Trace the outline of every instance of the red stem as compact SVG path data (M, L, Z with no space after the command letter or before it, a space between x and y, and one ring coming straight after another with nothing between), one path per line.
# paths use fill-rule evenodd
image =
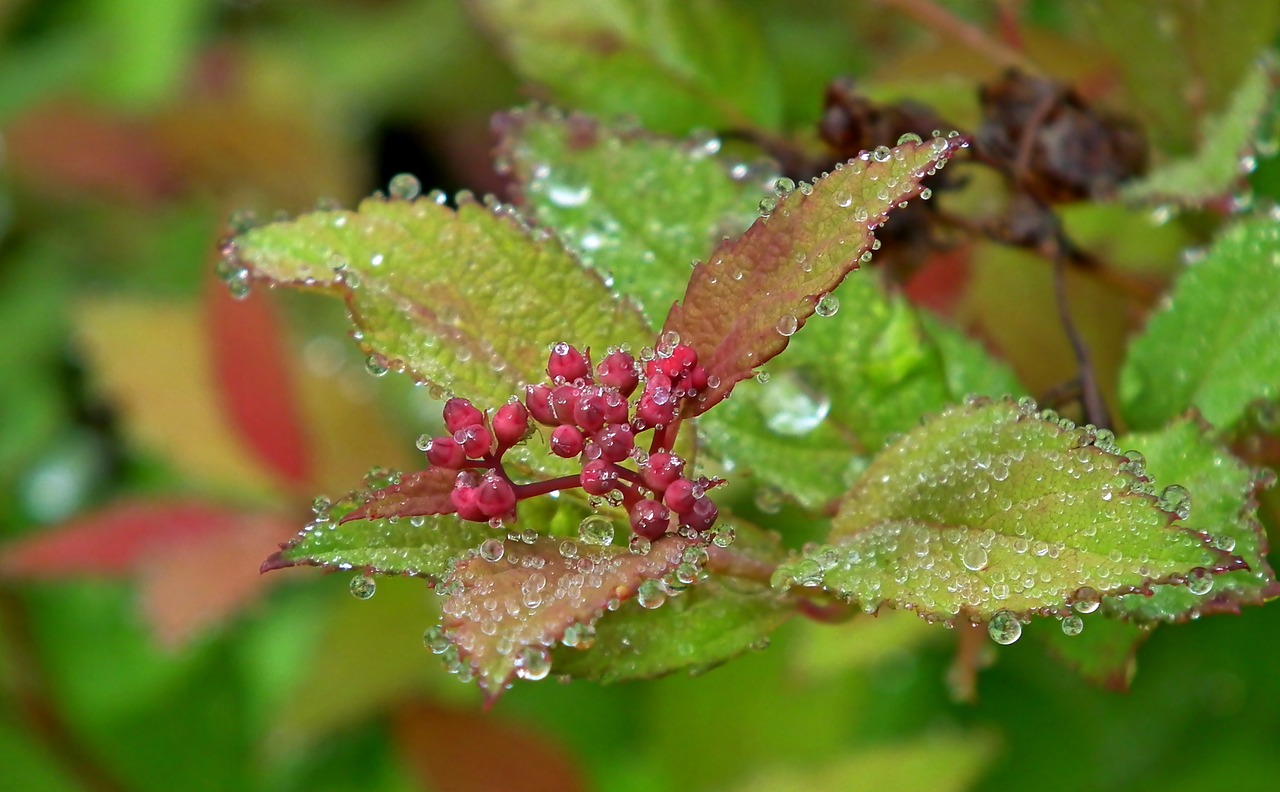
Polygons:
M517 484L513 485L518 501L558 491L576 488L581 486L581 479L579 474L523 484Z

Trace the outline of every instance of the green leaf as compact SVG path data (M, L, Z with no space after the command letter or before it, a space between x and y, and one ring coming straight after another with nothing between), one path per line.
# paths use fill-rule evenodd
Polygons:
M1092 617L1080 617L1085 628L1076 635L1067 635L1060 629L1042 631L1050 653L1093 684L1115 691L1127 691L1136 670L1136 652L1150 634L1150 627L1110 618L1101 613ZM1160 592L1171 588L1162 587Z
M734 581L720 582L714 578L678 595L646 601L648 605L661 604L652 610L635 601L623 606L618 612L601 619L589 646L557 649L554 656L554 670L574 677L608 683L656 677L683 670L696 675L724 662L761 643L794 614L794 608L767 587Z
M978 733L969 733L964 736L926 736L910 742L883 744L815 766L806 763L800 767L779 767L755 773L733 787L740 792L806 792L813 790L863 789L872 790L928 790L932 792L961 792L972 788L996 753L994 741Z
M1271 3L1204 3L1197 0L1091 0L1064 5L1065 12L1077 17L1078 29L1085 31L1090 43L1100 42L1110 50L1125 81L1134 112L1146 121L1153 148L1172 155L1190 151L1196 139L1196 115L1221 110L1263 49L1273 44L1280 29L1280 8Z
M713 383L692 407L692 415L702 413L725 397L734 385L786 348L789 338L814 314L819 298L835 289L865 254L870 255L874 241L873 229L883 223L892 208L919 193L921 180L941 167L966 142L962 139L936 138L928 142L907 141L892 150L883 146L852 160L830 174L788 193L789 185L778 189L783 195L772 212L756 221L741 237L721 243L708 261L696 266L681 304L673 306L664 326L696 350Z
M530 544L507 540L499 557L473 555L461 561L441 591L446 595L440 632L432 640L443 639L455 648L460 668L470 668L490 700L495 699L513 678L542 679L552 670L551 646L560 641L572 644L588 639L596 621L607 611L636 595L644 583L650 587L648 597L656 596L663 585L658 579L686 563L686 552L706 553L674 535L655 542L646 554L634 554L627 549L542 538Z
M901 296L888 294L879 272L872 271L849 280L835 293L843 307L834 315L814 321L769 368L771 373L768 383L743 382L731 398L699 419L700 431L712 451L809 508L818 508L841 497L866 465L865 453L881 447L889 436L915 428L923 415L936 412L970 394L997 396L1021 394L1022 388L1009 370L960 333L914 308ZM785 454L789 461L785 466L771 463Z
M1225 430L1237 423L1253 400L1280 398L1280 325L1280 313L1274 309L1280 302L1280 221L1260 216L1232 226L1215 243L1204 258L1181 275L1166 306L1150 318L1144 332L1132 342L1122 370L1119 389L1125 417L1133 429L1145 430L1157 428L1195 406L1213 426Z
M366 199L356 211L321 211L254 229L236 237L230 275L247 266L253 278L280 285L325 289L345 297L363 349L373 357L373 365L408 372L417 381L429 383L484 405L505 403L520 383L545 380L547 349L560 340L601 350L620 343L642 345L653 337L643 318L630 303L616 299L599 277L586 270L552 238L535 237L508 207L485 207L461 194L457 212L428 197L411 200Z
M1140 463L1116 453L1108 438L1092 429L1061 425L1052 414L1038 414L1030 403L978 402L949 410L882 451L847 496L833 522L830 543L781 568L774 580L780 585L823 586L870 612L886 604L913 610L930 617L985 622L1001 611L1017 614L1064 614L1069 603L1103 594L1146 591L1154 584L1186 581L1187 577L1241 568L1241 560L1213 547L1208 537L1177 525L1155 496Z
M299 534L263 563L262 572L296 566L317 566L336 570L361 569L377 574L422 576L433 582L450 573L455 561L496 533L488 525L463 521L450 514L402 520L397 519L361 520L339 525L333 520L309 523Z
M1188 587L1161 587L1151 596L1129 596L1118 599L1114 613L1136 621L1179 621L1199 615L1218 612L1238 612L1242 604L1256 605L1280 595L1275 577L1266 557L1268 549L1266 534L1256 515L1256 478L1250 468L1233 456L1227 448L1209 436L1208 428L1193 419L1183 419L1155 433L1127 435L1118 441L1126 448L1135 448L1145 456L1147 472L1160 482L1180 484L1190 495L1190 514L1178 523L1211 535L1218 546L1242 558L1249 567L1198 581L1207 590L1196 593Z
M516 179L517 200L541 225L553 229L568 248L636 302L656 329L670 307L684 292L693 259L704 258L724 236L738 236L756 219L763 186L758 174L743 167L736 177L731 165L715 155L721 142L715 138L703 137L686 140L664 139L629 125L602 123L579 113L564 117L556 112L534 108L500 115L495 125L503 138L497 155Z
M1183 205L1200 205L1226 195L1241 182L1248 171L1242 169L1241 158L1252 151L1260 124L1273 96L1277 77L1273 63L1263 61L1247 72L1230 103L1220 116L1207 120L1198 151L1193 156L1168 162L1123 190L1121 196L1127 200L1171 202Z
M518 74L549 89L557 102L605 117L627 115L640 118L650 129L681 135L700 127L719 129L776 128L780 123L781 99L773 62L748 16L715 0L656 0L590 0L569 4L548 0L473 0L470 7L497 39Z

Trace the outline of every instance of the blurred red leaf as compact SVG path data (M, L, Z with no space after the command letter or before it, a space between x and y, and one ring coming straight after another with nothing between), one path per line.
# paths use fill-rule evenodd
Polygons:
M140 502L124 501L46 532L18 539L0 547L0 577L27 580L55 580L94 576L117 579L137 574L143 581L143 607L160 642L171 646L221 620L252 599L267 582L257 573L256 560L295 529L291 522L274 515L246 513L194 502Z
M218 396L231 425L247 448L286 483L296 487L311 480L311 455L307 436L302 426L281 332L270 302L260 296L236 301L221 283L211 280L206 293L206 314L211 365Z
M563 749L526 728L490 714L452 710L427 703L402 707L396 714L394 724L396 742L405 761L428 788L444 792L506 792L513 789L529 792L579 792L587 787L574 763Z

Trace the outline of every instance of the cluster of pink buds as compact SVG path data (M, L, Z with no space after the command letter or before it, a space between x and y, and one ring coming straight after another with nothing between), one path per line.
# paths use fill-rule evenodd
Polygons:
M444 406L444 422L450 434L432 439L425 447L427 459L433 467L459 471L449 498L459 518L502 526L515 520L518 501L551 492L581 487L586 493L625 506L634 533L651 540L677 528L696 533L712 528L719 512L706 493L720 481L685 477L685 462L673 453L684 399L694 399L708 387L708 375L691 346L667 343L642 368L628 351L612 349L594 369L588 355L563 342L553 346L547 365L548 383L526 386L524 402L513 401L494 412L491 419L465 399L452 398ZM501 462L505 452L531 434L535 423L550 431L548 442L552 454L583 463L580 474L522 484L512 482ZM637 446L637 435L652 431L648 452Z

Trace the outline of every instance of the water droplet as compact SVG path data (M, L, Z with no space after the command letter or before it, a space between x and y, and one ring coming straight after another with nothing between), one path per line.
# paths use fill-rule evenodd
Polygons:
M1187 586L1190 592L1195 595L1200 596L1207 594L1213 589L1213 581L1212 576L1207 573L1205 569L1197 569L1193 570L1187 581Z
M598 514L592 514L584 518L579 525L579 539L583 544L603 546L612 544L614 537L614 527L608 519Z
M484 540L479 549L479 555L485 561L493 563L502 559L505 552L505 546L503 542L493 538Z
M833 316L838 312L840 305L839 298L829 292L820 297L815 307L815 312L818 316L826 318Z
M767 217L776 209L778 201L775 197L767 196L760 200L758 207L759 214Z
M931 188L926 187L920 191L919 196L922 200L929 200L932 196L932 192Z
M907 143L921 144L924 142L919 134L908 132L900 136L897 141L897 145L901 146Z
M758 397L761 410L766 417L766 424L771 431L784 436L798 437L807 434L817 428L827 418L831 405L830 398L822 391L809 385L793 370L780 375L767 390L761 392Z
M666 589L660 580L650 579L642 582L637 591L637 599L640 605L647 609L656 609L666 602Z
M871 154L873 159L877 162L887 162L892 157L892 153L889 147L881 145L875 148Z
M415 442L415 447L420 451L425 453L430 450L431 444L433 438L427 434L420 434Z
M628 542L628 548L631 553L635 555L647 555L651 549L651 544L650 540L635 533Z
M837 206L841 208L847 208L853 204L853 196L847 192L842 190L834 193L833 197Z
M1077 613L1087 614L1095 612L1100 606L1101 597L1097 591L1090 587L1083 587L1076 590L1072 607Z
M1076 615L1072 615L1062 619L1061 624L1061 629L1065 635L1074 637L1080 634L1083 630L1084 625L1081 617Z
M551 656L549 651L546 647L533 646L524 648L517 660L516 665L516 673L519 678L529 681L537 681L545 678L551 670Z
M1236 541L1233 537L1225 535L1220 535L1214 539L1214 546L1220 550L1228 553L1233 551L1236 545Z
M980 571L988 564L988 553L983 547L977 544L972 544L963 551L961 558L962 562L967 569L971 571Z
M776 329L779 334L785 337L793 335L798 329L799 325L799 321L796 316L788 314L779 318L776 324Z
M366 369L369 374L375 377L381 377L387 374L389 370L388 366L384 365L380 356L376 355L370 355L366 360Z
M988 632L993 641L1002 645L1011 645L1020 638L1022 631L1022 624L1015 615L1004 609L994 614L988 624Z
M1167 487L1160 493L1158 505L1161 509L1176 514L1179 519L1187 521L1191 512L1191 495L1184 487L1175 484Z
M394 198L407 201L411 201L417 198L421 193L421 184L417 177L408 173L400 173L391 178L388 187L389 194Z
M450 648L451 644L446 635L444 628L440 625L436 625L424 631L423 640L424 646L434 654L443 654Z
M773 188L775 193L779 198L783 198L792 193L796 189L796 184L792 179L785 177L780 177L774 183Z
M736 539L736 531L731 525L725 524L719 524L712 529L711 540L714 545L721 548L728 548Z
M364 574L360 574L353 577L350 582L349 587L350 592L356 599L363 600L367 600L374 596L376 589L376 581L370 576Z

